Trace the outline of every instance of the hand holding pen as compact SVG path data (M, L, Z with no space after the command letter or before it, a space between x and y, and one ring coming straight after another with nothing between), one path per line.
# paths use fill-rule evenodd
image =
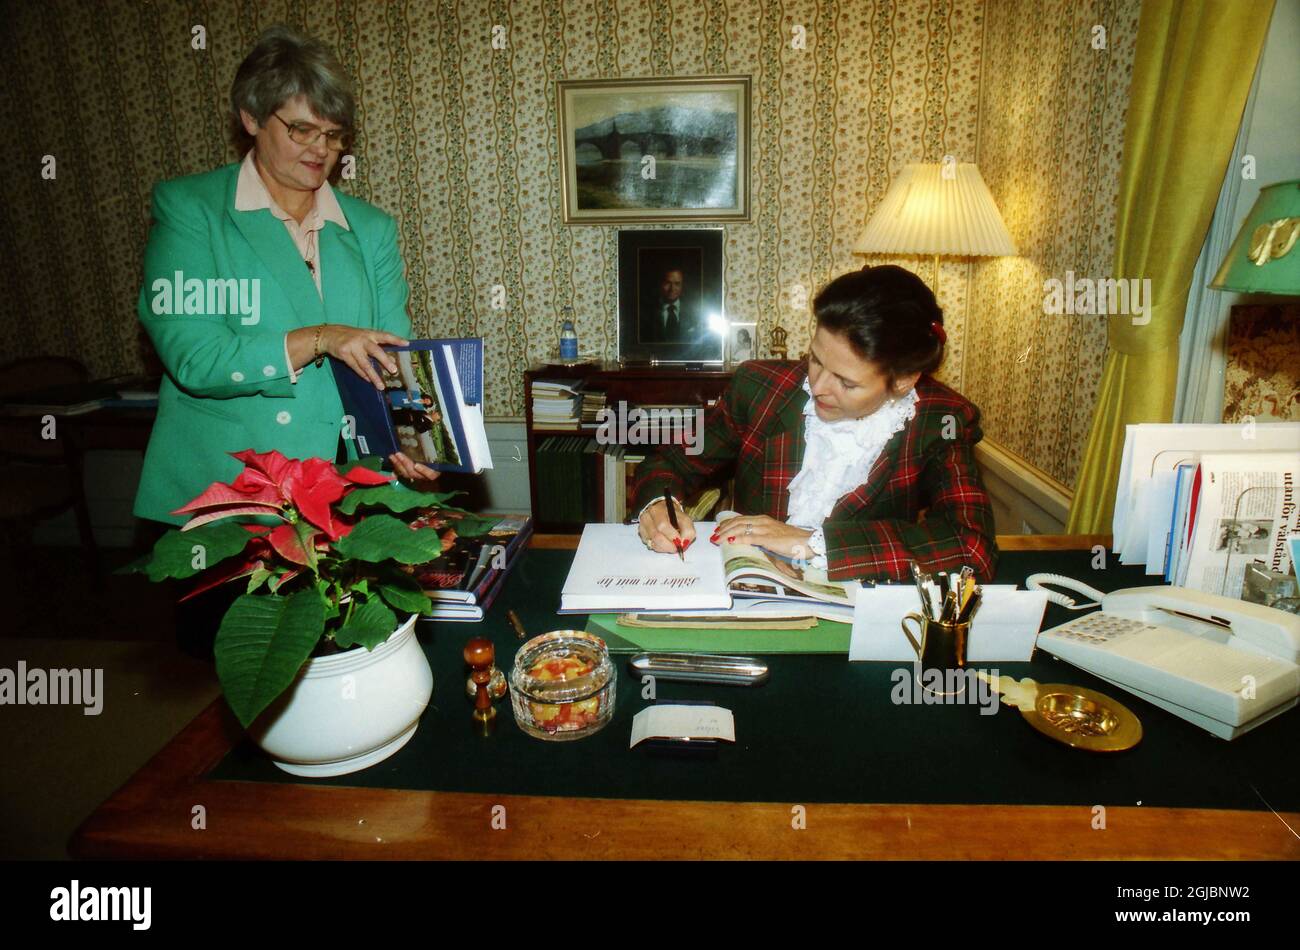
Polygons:
M639 527L640 538L647 548L662 553L677 553L680 559L684 560L684 552L694 542L696 534L693 522L683 509L679 508L666 492L664 498L647 508L641 515Z

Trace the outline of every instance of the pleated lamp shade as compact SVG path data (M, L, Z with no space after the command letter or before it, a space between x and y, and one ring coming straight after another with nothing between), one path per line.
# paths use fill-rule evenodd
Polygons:
M951 177L944 178L942 164L908 164L891 185L875 213L867 223L853 248L854 252L872 254L979 256L1015 255L1016 249L987 186L974 163L951 164Z

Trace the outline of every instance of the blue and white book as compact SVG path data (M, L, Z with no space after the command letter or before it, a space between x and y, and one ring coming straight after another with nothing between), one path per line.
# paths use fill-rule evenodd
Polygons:
M406 347L386 346L398 363L398 373L389 373L375 362L386 388L381 392L347 366L335 360L334 374L345 412L344 437L353 440L359 457L386 457L400 450L413 461L440 471L477 473L493 467L483 419L483 342L481 338L412 340Z

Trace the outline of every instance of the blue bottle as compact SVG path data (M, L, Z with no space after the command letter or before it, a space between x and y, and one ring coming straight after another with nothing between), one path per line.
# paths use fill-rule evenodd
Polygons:
M565 319L562 325L560 337L560 359L565 360L578 360L578 339L574 325L571 319ZM565 316L572 316L572 307L564 307Z

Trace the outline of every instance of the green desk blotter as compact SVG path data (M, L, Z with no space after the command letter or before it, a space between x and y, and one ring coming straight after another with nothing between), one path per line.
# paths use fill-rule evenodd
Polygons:
M213 780L502 794L699 801L1079 805L1081 821L1090 821L1094 804L1290 811L1300 809L1300 773L1287 758L1300 744L1300 713L1290 712L1229 743L1039 650L1031 663L1000 664L999 674L1094 688L1124 703L1141 719L1145 737L1135 749L1100 757L1065 747L1037 733L1009 706L990 716L973 706L896 704L896 663L850 663L843 652L804 656L794 651L768 657L771 681L753 689L684 682L659 682L659 700L710 700L734 711L737 741L711 763L659 758L628 749L632 718L648 703L623 654L616 661L618 699L612 723L581 742L549 743L528 736L516 726L508 698L499 704L496 735L484 740L472 731L463 648L472 635L493 639L501 669L509 671L520 642L504 616L513 607L530 635L585 626L586 616L555 614L573 551L532 549L524 555L482 623L420 622L416 631L430 660L435 684L431 701L411 742L388 760L351 775L318 779L295 778L281 771L246 738L207 774ZM1084 578L1104 591L1149 583L1140 565L1094 570L1092 551L1006 551L996 581L1021 584L1027 574L1042 571ZM748 652L750 631L709 631L710 636L728 638L726 651ZM1070 611L1049 603L1045 628L1070 620ZM781 640L807 638L812 631L774 631ZM1277 820L1265 812L1260 824Z
M769 654L848 654L851 624L819 620L814 628L799 630L748 630L701 628L661 628L624 626L617 623L618 614L594 614L589 617L585 630L604 639L611 653L676 652Z

